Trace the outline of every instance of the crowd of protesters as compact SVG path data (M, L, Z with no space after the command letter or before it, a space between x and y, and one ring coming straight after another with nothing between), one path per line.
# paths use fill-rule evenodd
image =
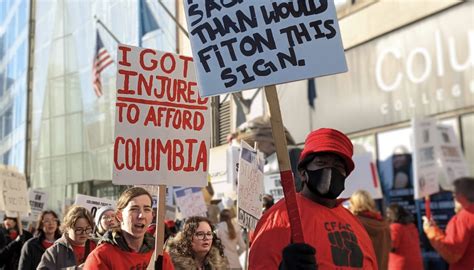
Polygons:
M221 209L218 219L195 216L187 218L183 222L171 220L157 221L150 194L143 188L135 187L125 190L117 201L116 208L106 206L98 209L94 219L85 207L74 205L70 207L61 221L54 211L44 211L39 215L34 237L26 230L21 230L16 217L5 216L0 232L0 269L147 269L153 262L156 224L161 221L165 226L165 240L159 261L165 269L196 269L201 270L247 269L238 258L249 247L248 269L423 269L419 234L412 214L400 205L392 204L383 213L367 191L356 191L348 201L348 207L343 205L346 200L338 198L344 189L347 176L354 170L352 143L346 135L334 129L320 129L309 133L299 160L298 167L303 189L296 194L305 243L293 243L285 199L275 203L272 196L267 194L262 197L262 216L255 230L246 235L236 222L235 209ZM459 209L444 231L439 228L434 220L424 218L423 230L432 246L449 264L451 269L474 269L474 178L466 177L454 181L454 197Z

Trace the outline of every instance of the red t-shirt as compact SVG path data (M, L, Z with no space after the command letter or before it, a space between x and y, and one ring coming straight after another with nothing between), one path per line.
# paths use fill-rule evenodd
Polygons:
M389 269L393 270L402 269L423 269L423 264L421 252L420 248L419 235L418 231L415 225L411 223L409 224L392 223L390 226L391 231L392 247L393 252L390 252L389 257Z
M305 242L316 249L316 261L320 270L329 269L377 269L377 262L371 240L359 220L340 204L334 208L328 208L297 194L298 205ZM249 269L258 270L278 269L282 256L282 251L290 242L291 233L287 211L284 198L267 211L257 224L249 258Z
M93 270L118 270L141 269L147 269L153 254L154 250L145 253L129 252L121 250L118 246L113 245L109 243L103 243L96 248L88 257L85 264L84 269ZM174 270L174 266L168 253L164 251L163 262L163 270Z
M18 234L19 233L15 230L10 230L9 235L9 236L11 240L15 240L17 238Z
M42 246L46 249L50 247L54 244L54 240L53 242L47 241L49 240L44 239L41 244L42 244Z
M85 246L77 246L72 244L71 246L72 246L76 261L76 265L80 265L80 264L84 263L85 259ZM90 244L89 243L90 247L89 254L96 248L96 246L95 242L88 240Z

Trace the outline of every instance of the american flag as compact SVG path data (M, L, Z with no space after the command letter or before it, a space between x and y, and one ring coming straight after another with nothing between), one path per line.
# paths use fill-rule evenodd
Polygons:
M100 79L100 75L103 70L111 64L114 63L110 55L105 48L98 32L97 31L96 40L96 47L92 71L93 81L93 85L95 93L97 97L101 97L103 95L101 82Z

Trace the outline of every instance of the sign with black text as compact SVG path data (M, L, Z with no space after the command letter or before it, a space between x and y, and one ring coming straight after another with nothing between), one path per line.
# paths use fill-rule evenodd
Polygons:
M209 1L186 0L185 11L198 78L199 89L202 96L208 96L231 92L332 74L346 72L347 68L335 7L333 1Z
M115 208L116 203L115 202L115 201L109 199L90 196L79 194L77 194L76 197L74 204L77 205L81 206L85 208L90 211L92 217L95 217L96 213L98 209L104 206L111 206Z

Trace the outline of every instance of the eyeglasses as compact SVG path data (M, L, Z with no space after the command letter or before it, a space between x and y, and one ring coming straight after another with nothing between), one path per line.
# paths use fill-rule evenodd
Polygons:
M90 228L74 228L74 232L76 235L80 235L86 233L84 234L88 234L92 233L92 228L88 227Z
M196 234L195 232L195 237L200 240L204 240L205 238L209 239L213 239L213 233L211 232L206 232L208 233L202 232L197 232Z
M115 215L111 216L105 216L105 215L101 218L106 221L106 222L115 220L116 216L115 218Z
M54 219L50 220L42 220L42 223L45 224L53 224L58 222L58 220L57 219Z

